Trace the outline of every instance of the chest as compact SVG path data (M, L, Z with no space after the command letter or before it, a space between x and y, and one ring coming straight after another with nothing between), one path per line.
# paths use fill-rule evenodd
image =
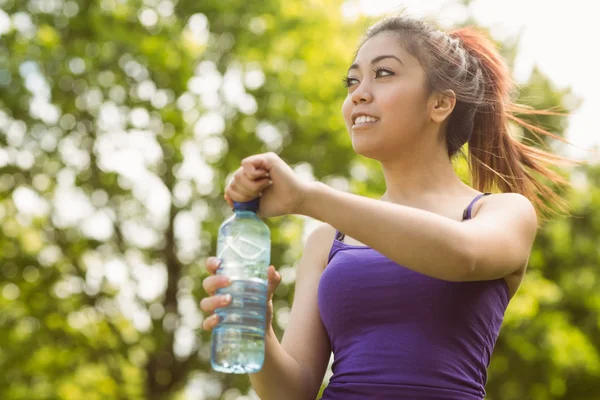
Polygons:
M497 282L449 282L429 277L413 271L394 262L372 249L371 248L343 248L336 252L323 273L318 287L318 302L322 320L328 330L353 330L359 327L387 324L410 324L434 328L441 326L450 327L463 324L485 324L489 319L489 314L485 311L498 305Z

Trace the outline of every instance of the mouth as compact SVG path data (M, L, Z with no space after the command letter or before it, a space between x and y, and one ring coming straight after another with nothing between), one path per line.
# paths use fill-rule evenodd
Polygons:
M353 129L357 128L368 127L378 122L379 120L380 119L371 116L367 116L363 115L362 116L358 116L354 121L354 125L352 127Z

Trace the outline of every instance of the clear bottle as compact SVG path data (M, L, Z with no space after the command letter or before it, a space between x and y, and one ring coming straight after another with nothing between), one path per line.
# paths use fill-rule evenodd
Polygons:
M215 311L219 318L219 322L212 332L211 363L213 369L220 372L243 374L258 372L262 367L264 361L267 296L267 274L270 261L270 229L256 214L259 206L259 198L248 202L234 202L234 214L222 224L218 232L217 255L222 261L216 275L227 275L232 281L228 287L216 290L218 295L231 294L232 299L229 305Z

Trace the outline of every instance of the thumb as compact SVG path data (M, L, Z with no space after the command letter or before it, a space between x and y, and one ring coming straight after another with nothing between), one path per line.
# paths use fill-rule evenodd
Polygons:
M267 294L268 300L272 300L273 294L279 285L282 279L280 274L276 271L274 265L270 265L268 271L268 290Z

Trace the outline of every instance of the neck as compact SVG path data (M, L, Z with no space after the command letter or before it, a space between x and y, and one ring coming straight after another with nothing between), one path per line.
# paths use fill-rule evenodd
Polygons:
M456 174L444 146L437 145L433 152L431 146L427 149L412 149L401 156L381 162L386 184L386 191L382 197L383 201L409 205L418 203L430 195L438 196L442 194L451 195L460 195L473 190L465 185Z

